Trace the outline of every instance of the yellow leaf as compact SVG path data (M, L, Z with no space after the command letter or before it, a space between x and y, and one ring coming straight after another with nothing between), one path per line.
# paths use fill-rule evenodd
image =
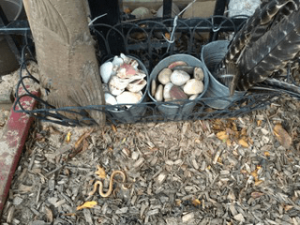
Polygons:
M106 173L103 167L97 166L98 170L95 172L96 176L97 174L99 178L104 179L105 179L106 175Z
M66 143L69 143L70 142L72 133L70 132L68 132L66 136L66 141L65 139Z
M194 199L193 201L192 199L192 204L196 207L200 205L201 205L201 201L198 199Z
M265 151L264 154L266 157L270 157L270 153L267 151Z
M207 169L210 170L211 168L210 164L208 167L207 165Z
M292 140L291 136L288 133L282 126L281 124L277 124L277 126L276 124L273 131L275 136L281 145L286 148L290 148L290 145L291 147L293 141Z
M241 139L240 138L239 143L242 147L249 148L249 146L247 142L243 139Z
M86 208L92 208L97 205L97 202L95 201L89 201L87 202L86 202L82 205L77 207L76 210L80 210Z

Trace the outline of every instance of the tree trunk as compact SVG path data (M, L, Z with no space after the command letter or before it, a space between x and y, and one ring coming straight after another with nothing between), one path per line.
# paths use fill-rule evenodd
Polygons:
M41 76L41 81L43 86L50 89L50 93L47 101L57 107L74 106L101 105L105 104L99 72L99 69L92 38L88 27L87 6L86 0L23 0L25 8L29 21L35 44L37 59ZM93 119L100 125L105 124L105 114L98 111L92 110L88 112Z

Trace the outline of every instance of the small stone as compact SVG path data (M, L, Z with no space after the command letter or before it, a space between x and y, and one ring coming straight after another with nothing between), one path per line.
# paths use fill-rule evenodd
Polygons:
M23 201L23 198L22 198L18 196L16 196L13 200L13 204L16 206L20 205Z
M182 221L183 223L192 222L194 219L194 213L189 213L187 214L182 217Z
M234 216L235 221L236 220L240 222L244 222L245 221L244 217L241 213Z
M132 152L131 158L134 160L137 160L139 156L139 153L137 151L133 151L135 152Z
M170 91L170 96L172 99L173 100L180 100L187 99L188 97L180 87L173 85Z

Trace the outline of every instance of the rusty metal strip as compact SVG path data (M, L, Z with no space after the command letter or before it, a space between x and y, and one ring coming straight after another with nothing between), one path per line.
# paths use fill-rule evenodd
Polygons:
M8 120L4 128L2 137L0 137L0 219L4 208L5 203L9 190L15 170L18 164L20 156L22 152L33 118L28 115L24 113L16 113L11 109L10 115ZM32 110L36 104L36 100L28 96L24 96L20 101L23 107L28 110ZM35 91L30 92L35 96L39 96L39 92Z

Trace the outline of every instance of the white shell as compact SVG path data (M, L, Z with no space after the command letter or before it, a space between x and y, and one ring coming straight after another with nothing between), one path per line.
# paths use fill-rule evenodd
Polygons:
M145 7L139 7L135 9L131 12L131 14L136 16L136 19L144 19L150 17L151 14L149 9Z
M164 68L158 75L158 80L160 83L164 85L170 82L170 78L172 73L172 70L168 68Z
M194 72L194 78L198 80L203 81L204 77L204 75L203 70L199 67L195 67Z
M107 62L103 64L100 67L100 74L102 79L104 83L108 83L109 79L110 79L113 72L113 63L111 62Z
M184 71L180 70L174 70L173 73L172 73L170 78L172 83L178 86L182 86L183 85L190 79L190 75Z
M191 95L189 98L189 100L195 100L198 96L198 94L194 95Z
M174 84L170 82L168 83L164 86L163 94L163 98L166 99L171 99L170 92L171 89L173 85Z
M163 85L160 84L157 89L155 95L155 99L158 101L162 101L163 99Z
M117 104L117 101L115 97L109 93L106 92L104 95L105 95L105 101L107 105L113 105Z
M135 69L137 70L138 68L138 62L136 60L126 56L125 54L121 53L120 56L124 61L124 63L129 64Z
M127 89L128 90L131 92L138 92L142 90L146 85L147 84L146 80L142 79L138 80L136 80L128 84Z
M124 63L124 61L121 57L115 56L112 62L112 63L114 66L118 66L118 67Z
M112 76L112 77L109 82L109 89L111 94L115 96L119 95L124 92L125 89L130 82L130 81L127 80L129 79L122 79L116 76Z
M203 85L202 81L196 80L197 79L192 79L188 81L187 82L184 87L183 89L185 93L189 95L193 95L200 94L203 90Z
M131 104L135 104L139 102L139 100L140 102L142 98L142 94L141 92L135 93L127 91L124 92L118 96L116 97L118 104L125 104L127 103ZM126 107L130 108L131 106L129 105Z

